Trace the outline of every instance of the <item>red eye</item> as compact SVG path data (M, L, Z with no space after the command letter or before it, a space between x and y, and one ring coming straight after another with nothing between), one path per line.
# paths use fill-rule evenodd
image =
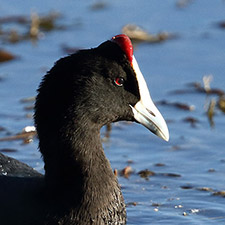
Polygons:
M120 77L117 77L114 81L114 83L118 86L123 86L124 82L124 79Z

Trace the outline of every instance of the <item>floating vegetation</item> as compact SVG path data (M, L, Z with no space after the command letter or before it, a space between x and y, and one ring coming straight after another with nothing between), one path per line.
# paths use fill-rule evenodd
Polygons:
M11 15L13 16L8 16L0 18L0 25L10 23L16 23L20 24L24 25L22 24L26 24L30 21L29 20L26 16L17 16Z
M26 111L33 111L34 107L34 102L36 98L35 95L34 97L30 97L21 99L20 102L24 104L28 104L29 102L29 105L24 106L23 110L24 109ZM29 114L26 115L27 118L31 118L32 117L32 113L31 115Z
M133 206L137 206L139 204L136 202L128 202L130 203L126 203L126 207Z
M142 178L149 179L150 176L154 176L155 174L156 173L147 169L143 170L142 170L138 172L138 175Z
M16 149L4 148L5 149L0 149L0 152L4 153L8 153L17 152L17 150Z
M194 0L177 0L176 5L176 7L181 8L185 8L189 6L193 1Z
M190 83L187 85L188 89L184 89L176 90L169 93L174 94L185 94L196 93L196 92L200 93L204 93L210 95L214 95L221 96L225 95L225 91L220 89L215 88L211 88L211 86L210 84L212 80L212 75L206 75L208 76L203 76L203 86L201 83L197 82Z
M31 24L29 34L30 32L30 37L35 39L39 39L38 38L40 34L40 19L37 13L32 13L31 18Z
M225 191L224 190L222 191L218 191L213 193L213 195L224 197L225 197Z
M180 187L183 189L190 189L197 190L199 191L212 193L213 196L218 196L225 197L225 190L218 191L213 189L209 187L195 187L191 185L185 185Z
M153 165L157 167L162 167L167 166L163 163L157 163Z
M33 111L34 107L34 105L28 105L30 106L25 106L24 109L26 111Z
M159 101L155 104L159 105L163 105L176 107L176 108L188 111L192 111L195 110L195 106L194 105L190 105L183 103L176 102L172 103L167 101L168 100L163 100Z
M133 172L132 167L131 166L127 166L122 170L120 171L120 175L126 178L130 178L129 177Z
M214 127L214 122L213 118L215 113L214 114L216 104L216 100L215 99L211 99L211 100L208 107L207 114L210 124L211 127Z
M163 205L161 203L157 203L153 202L151 205L154 207L159 207Z
M148 180L150 176L158 176L173 177L181 177L181 176L180 174L170 173L156 173L147 169L143 170L142 170L138 172L138 175L142 178L146 178L144 179Z
M63 25L59 25L58 26L57 21L61 16L61 14L57 12L52 12L48 14L43 16L38 16L40 30L47 32L55 30L61 30L65 28L65 26Z
M194 187L193 186L188 184L189 185L185 185L181 186L181 189L185 189L189 190L190 189L194 189Z
M205 75L207 76L203 76L203 86L205 91L208 92L212 89L211 88L210 86L213 79L213 76L211 75Z
M43 36L43 32L44 33L55 30L63 29L66 27L58 24L57 22L60 17L60 14L56 12L51 12L46 15L40 15L37 13L32 12L30 17L28 16L12 16L4 17L0 18L1 31L0 32L0 41L5 42L12 43L16 43L25 40L36 40ZM16 29L14 28L8 28L8 26L4 29L4 24L13 24L13 27L15 27L15 23L17 25Z
M118 176L118 170L117 169L113 169L115 170L113 171L115 176Z
M197 123L199 123L199 120L193 117L187 117L183 119L184 122L189 123L190 123L191 126L195 128Z
M213 189L208 187L199 187L201 188L196 188L197 190L207 192L213 192Z
M40 16L36 13L32 13L31 15L30 30L29 29L30 38L34 39L38 39L42 36L42 32L49 32L53 30L63 29L63 26L60 26L56 25L56 21L60 16L60 14L58 13L51 13L47 15L42 17Z
M213 79L213 76L211 75L206 75L204 76L203 77L203 87L200 86L202 85L196 86L196 87L199 92L202 92L210 95L212 94L220 96L224 95L225 93L223 90L215 88L211 88L211 83Z
M224 91L219 89L211 89L210 85L212 80L213 80L213 76L211 75L208 76L204 76L203 79L204 89L207 95L208 94L215 94L219 96L219 99L218 104L217 101L215 99L211 99L208 106L207 111L207 116L211 127L214 127L214 122L215 108L217 104L220 109L224 112L223 100L220 99L224 99Z
M126 34L133 42L143 42L154 43L158 43L175 37L175 35L173 35L167 32L161 32L157 34L150 34L146 31L141 28L140 27L133 24L126 24L122 29L122 33Z
M207 171L210 173L213 173L217 171L213 168L211 168Z
M0 50L0 63L9 61L15 59L15 56L11 53L5 50L1 49Z
M29 126L25 127L22 131L23 132L18 133L18 134L6 137L0 138L0 142L6 141L23 140L24 143L28 143L32 142L33 139L36 135L36 130L34 126Z
M212 95L214 95L218 97L217 99L213 98L210 99L206 102L210 102L207 104L205 104L205 110L211 127L214 127L214 117L216 113L216 108L220 109L224 114L225 112L225 91L221 89L215 88L211 88L211 83L213 79L213 75L206 75L208 76L203 76L203 84L202 84L198 82L189 83L188 85L188 89L183 89L177 90L170 92L173 94L185 94L200 93L205 93L207 98ZM195 109L191 106L174 103L171 103L167 101L163 100L163 101L158 102L158 104L165 105L170 105L186 110L190 110ZM188 122L190 123L192 127L196 127L196 123L200 122L196 119L192 117L188 117L183 120L184 122Z
M31 96L33 97L24 98L20 100L22 102L20 103L25 103L34 102L36 98L35 96Z
M221 111L225 113L225 95L224 95L220 96L220 97L218 101L218 107L219 107Z
M90 6L90 9L94 11L102 10L106 8L107 8L108 5L107 2L103 1L98 1L96 2Z
M157 175L159 175L169 177L181 177L181 175L180 174L170 173L157 173Z

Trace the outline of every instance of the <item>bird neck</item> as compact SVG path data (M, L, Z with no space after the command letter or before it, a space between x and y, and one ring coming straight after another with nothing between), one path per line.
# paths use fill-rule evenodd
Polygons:
M46 174L45 176L47 185L50 191L54 189L55 191L69 193L72 202L74 200L71 194L73 192L77 203L78 201L87 202L91 199L93 200L91 204L100 204L103 202L108 202L113 201L119 197L114 195L121 195L117 180L112 170L109 162L106 158L102 146L100 138L100 128L86 122L77 121L73 127L71 124L62 128L60 133L64 135L59 135L51 140L52 146L47 146L54 149L54 154L49 157L44 157Z
M109 162L106 158L103 150L100 138L100 128L86 123L79 124L79 120L73 128L71 125L61 129L62 136L57 136L52 139L48 138L49 145L44 147L52 147L54 154L47 157L44 154L45 168L46 172L45 176L46 180L47 201L56 212L63 213L63 218L77 218L77 224L105 224L115 224L111 221L118 221L122 224L125 224L126 218L126 212L125 205L121 191L117 181L117 179L112 170Z

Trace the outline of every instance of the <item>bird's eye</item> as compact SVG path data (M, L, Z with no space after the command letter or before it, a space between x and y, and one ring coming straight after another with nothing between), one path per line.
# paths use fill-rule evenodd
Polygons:
M114 83L118 86L123 86L124 82L124 78L120 77L117 77L114 81Z

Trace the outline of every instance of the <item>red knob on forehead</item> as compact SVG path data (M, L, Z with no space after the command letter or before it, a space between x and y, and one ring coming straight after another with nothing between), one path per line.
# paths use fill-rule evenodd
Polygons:
M131 41L129 37L123 34L118 35L114 36L111 40L119 45L122 50L123 50L127 57L130 62L131 63L132 63L133 55L133 47Z

